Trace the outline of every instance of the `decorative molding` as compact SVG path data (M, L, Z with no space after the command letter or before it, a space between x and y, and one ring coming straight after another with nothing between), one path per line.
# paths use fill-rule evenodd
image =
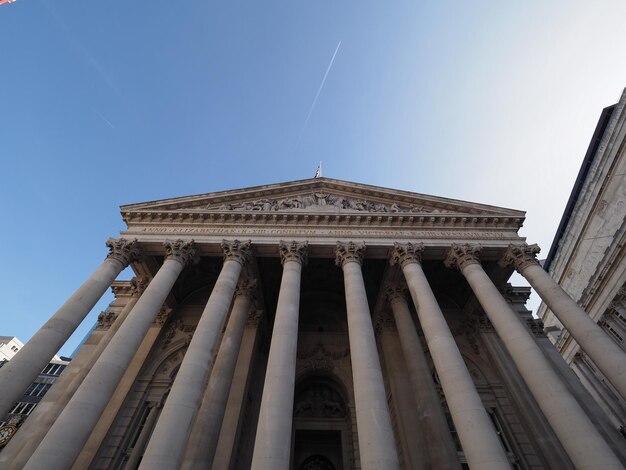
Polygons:
M413 263L421 264L424 247L423 243L418 243L414 244L410 242L403 244L394 241L394 247L390 259L390 265L400 264L403 268L406 264Z
M98 330L108 330L111 326L117 317L117 315L108 309L107 311L103 311L98 315L97 322L95 329Z
M107 255L107 259L113 259L121 263L124 267L128 266L130 262L135 261L140 259L140 251L138 245L137 239L129 240L122 238L117 239L109 238L105 243L109 250L109 254Z
M164 305L163 305L157 314L154 321L153 322L153 326L163 327L169 318L172 311L172 309Z
M393 315L390 311L385 309L381 311L374 321L374 331L376 336L379 336L382 332L387 331L396 331L396 326L395 321Z
M301 243L296 241L286 242L281 240L279 244L279 251L281 262L283 265L288 261L295 261L299 263L303 266L307 264L308 260L307 250L308 248L308 243L306 242Z
M309 349L305 349L297 353L297 358L300 360L304 360L309 359L315 356L322 356L327 357L333 360L339 360L344 358L348 356L350 352L349 348L341 349L343 350L333 352L329 351L321 341L318 341L313 347Z
M267 198L233 203L211 204L205 207L205 210L263 212L297 210L313 210L326 207L332 207L349 211L383 213L419 213L448 212L416 205L410 206L402 206L395 203L387 204L340 196L321 191L303 195L296 195L279 199L271 199Z
M513 265L517 271L522 271L530 265L539 265L536 255L541 251L537 244L529 245L524 243L517 245L511 243L498 264L502 267L507 267Z
M182 319L178 318L178 319L171 321L165 329L164 336L164 340L161 349L166 349L172 341L179 331L183 333L193 333L195 330L195 326L191 325L187 325L183 323Z
M247 317L245 326L248 327L255 328L259 326L262 320L263 316L263 310L257 309L251 309Z
M256 279L240 279L240 280L236 287L234 295L235 297L240 296L245 296L249 297L253 300L256 298L256 294L258 283Z
M239 262L243 267L249 259L251 255L251 244L250 240L243 242L236 240L231 241L223 240L221 246L223 253L224 262L229 260L233 260Z
M366 249L365 243L357 243L350 241L348 242L337 242L336 247L336 256L335 263L342 268L347 262L355 262L361 265Z
M133 277L130 282L130 290L131 296L136 297L140 297L143 293L147 287L149 283L147 279L140 277Z
M453 243L444 262L444 265L449 268L457 268L461 270L472 264L476 264L480 265L479 255L482 248L480 245L461 244L463 245Z
M194 240L186 241L179 239L176 240L166 240L163 244L166 251L166 259L168 260L172 259L178 261L184 266L199 263L199 256L197 256L195 246Z
M392 284L387 284L384 289L385 298L390 305L395 301L402 301L406 303L408 302L408 290L406 285L399 285L394 283Z

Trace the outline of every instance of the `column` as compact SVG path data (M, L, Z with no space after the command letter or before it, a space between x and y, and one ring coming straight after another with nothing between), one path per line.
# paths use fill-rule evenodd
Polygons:
M538 246L525 244L517 245L511 244L500 263L503 266L513 265L519 273L523 275L577 342L619 392L626 400L626 354L587 314L550 276L539 264L535 256L540 250Z
M252 306L257 284L257 280L245 280L237 286L234 303L210 378L204 394L202 402L194 423L183 462L182 468L191 470L199 468L211 468L216 449L225 412L235 368L248 315Z
M385 469L391 470L400 468L387 402L387 396L385 390L364 282L361 267L366 245L348 242L337 244L336 263L343 268L351 359L361 466L363 470Z
M461 469L456 447L452 439L428 363L419 337L411 316L404 289L396 286L387 286L386 291L386 296L392 308L400 342L414 394L423 435L426 441L431 467L438 469ZM392 263L395 256L401 258L397 249L392 256Z
M480 246L458 245L453 244L446 261L447 266L457 267L465 277L521 374L532 394L576 468L597 468L618 470L623 467L619 461L580 406L565 384L560 380L529 331L523 324L484 271L478 259Z
M447 403L468 463L471 468L484 470L509 469L510 465L489 418L446 321L421 267L422 244L413 244L409 243L402 245L395 243L393 261L400 263L416 308L420 323L446 398Z
M24 468L42 470L70 468L86 442L129 364L183 268L188 264L197 261L193 241L165 241L166 259L127 318L95 364Z
M20 428L20 433L16 434L5 448L0 453L0 468L10 468L21 469L26 463L73 395L93 365L133 308L148 283L138 278L132 278L131 283L130 298L127 303L106 332L96 331L91 335L98 334L102 335L98 343L94 345L89 344L93 336L84 344L63 373L55 382L55 387L49 390L28 418ZM10 461L11 466L7 467Z
M178 469L184 452L195 415L199 407L203 391L213 360L216 346L223 329L237 283L243 266L250 255L250 242L241 242L236 240L232 242L223 241L224 264L205 307L171 389L141 462L140 470L155 470Z
M5 366L0 369L0 387L3 391L0 395L0 416L4 416L58 351L79 325L122 270L132 261L137 258L139 253L136 240L130 241L122 238L117 240L110 238L105 242L110 251L106 259L97 269L39 330L15 356Z
M290 462L291 438L295 378L301 275L302 266L307 262L307 244L293 241L288 243L281 241L279 251L283 267L283 274L280 287L264 385L251 469L256 470L288 470Z
M253 386L252 381L254 362L258 353L262 324L262 310L252 310L249 314L247 320L231 386L217 446L213 459L212 468L219 469L226 469L230 467L231 459L237 452L236 443L246 423L244 410L248 403L247 399L249 390Z

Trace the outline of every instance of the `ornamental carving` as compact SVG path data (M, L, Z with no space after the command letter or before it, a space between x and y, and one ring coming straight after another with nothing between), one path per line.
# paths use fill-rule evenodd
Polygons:
M294 402L294 416L299 417L324 418L342 418L346 416L346 408L340 394L330 386L320 383L308 387L296 396Z
M172 311L172 309L164 305L163 305L157 314L153 323L153 325L160 327L161 327L166 323L169 318Z
M138 297L142 295L149 283L148 280L140 277L133 277L130 282L130 290L131 296Z
M254 299L257 288L257 284L258 284L256 279L243 279L239 281L235 290L235 297L240 296L246 296Z
M524 243L519 245L510 244L508 248L501 259L498 264L502 267L506 267L512 265L520 272L531 265L539 265L536 256L540 251L538 244L528 245Z
M337 242L336 249L336 257L335 261L338 266L342 267L349 262L355 262L361 265L366 249L365 243L356 243L351 241L349 242Z
M480 264L479 258L479 254L481 250L481 246L477 245L463 244L461 245L453 243L449 252L444 262L444 265L449 268L457 268L461 270L472 264Z
M224 262L229 260L233 260L239 262L243 267L250 257L251 253L251 244L250 240L243 242L236 240L232 241L222 240L221 247L223 251Z
M259 309L252 309L248 314L246 321L246 327L249 327L254 328L258 327L262 319L263 311Z
M401 244L396 242L393 249L390 260L391 265L399 264L402 267L409 263L417 263L421 264L424 247L423 243L417 243L415 244L411 243Z
M392 313L387 310L383 310L379 314L374 321L374 331L377 336L381 334L384 331L394 331L396 325Z
M407 293L408 295L407 287L403 285L389 284L385 286L384 292L386 300L391 304L395 301L400 301L407 302Z
M300 351L297 354L297 359L303 360L311 358L315 356L320 356L327 357L331 359L336 360L343 359L349 355L349 348L343 349L339 351L334 352L328 351L322 342L317 342L313 348L311 349Z
M288 261L296 261L302 265L306 265L308 258L307 250L308 246L308 242L295 242L297 241L286 242L281 240L279 244L279 252L282 264L284 264Z
M108 330L111 326L117 317L113 312L109 311L102 311L98 316L96 327L95 330Z
M230 211L280 211L299 210L311 208L312 210L328 207L333 207L341 210L363 212L388 213L421 213L442 212L415 205L409 206L402 206L395 203L391 204L387 204L333 195L325 192L315 192L309 195L303 195L283 198L281 199L261 199L253 201L248 201L236 203L227 203L210 205L205 208L209 210Z
M196 253L195 244L193 240L185 241L181 239L175 240L166 240L164 244L167 260L173 259L179 262L184 266L199 263L199 257Z
M137 242L137 239L129 240L122 238L118 239L110 238L106 241L106 245L109 249L109 253L106 259L114 259L120 262L124 267L128 266L130 262L138 260L140 257L140 253Z

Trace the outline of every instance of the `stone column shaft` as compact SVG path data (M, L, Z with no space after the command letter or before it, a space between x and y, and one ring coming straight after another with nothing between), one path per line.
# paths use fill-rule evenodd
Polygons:
M291 438L295 379L301 276L302 265L305 260L306 245L300 245L295 242L288 244L281 242L281 255L283 262L283 271L272 335L255 442L251 468L255 470L288 470L290 463Z
M0 369L0 387L3 391L0 395L0 416L6 415L16 401L20 399L24 392L59 350L110 286L117 276L138 254L136 241L119 240L109 239L106 244L112 252L96 270L38 331L11 360Z
M337 263L343 267L350 351L354 389L361 468L365 470L392 470L400 468L383 379L361 267L361 261L366 246L349 243L337 245Z
M558 377L532 336L486 274L478 261L463 263L460 268L504 344L533 395L575 466L582 469L600 468L617 470L623 467L563 382Z
M249 311L252 305L252 292L246 291L246 287L241 287L235 299L228 323L222 339L216 360L199 410L194 423L183 462L182 469L211 468L216 449L225 412L237 360Z
M22 469L48 431L54 423L102 352L108 344L138 300L138 290L142 290L141 281L134 279L133 284L136 292L128 301L111 326L104 334L95 347L85 343L64 372L55 382L55 387L49 390L28 418L20 428L20 433L16 434L5 448L0 453L0 468Z
M216 346L227 316L241 271L250 250L250 242L242 243L235 241L231 243L226 242L222 245L225 253L233 249L238 251L233 255L226 255L224 264L197 326L159 418L140 465L140 470L174 470L178 469L185 450L194 419L202 398L203 391L209 371L212 366Z
M452 439L441 404L421 342L412 319L410 311L406 300L402 294L392 291L389 296L401 346L415 397L422 429L430 458L431 467L442 470L447 469L461 469L455 445Z
M172 253L165 261L127 318L82 383L24 468L31 470L45 470L70 468L90 435L150 326L183 268L194 256L192 243L177 242L165 246Z
M409 244L403 246L396 244L403 272L417 311L420 323L446 398L447 403L467 460L470 467L483 470L499 470L512 468L495 432L494 427L485 409L446 321L419 263L422 247ZM414 247L418 253L411 252ZM408 256L403 251L409 251Z
M626 399L626 354L589 316L558 284L538 263L535 258L539 248L535 245L510 245L502 261L504 265L513 264L516 268L528 281L580 346L615 387L624 399Z
M249 317L245 327L242 342L238 356L233 379L231 385L225 413L222 423L217 446L213 459L212 468L219 469L228 469L232 458L237 451L235 444L242 431L242 426L244 422L244 410L248 403L246 399L251 385L251 380L253 373L253 367L257 352L261 326L259 324L261 318L254 314Z

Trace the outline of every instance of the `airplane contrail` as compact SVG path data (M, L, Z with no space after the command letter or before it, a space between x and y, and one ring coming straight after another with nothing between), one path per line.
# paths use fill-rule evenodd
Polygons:
M337 45L329 64L327 68L317 92L310 108L306 119L302 128L302 131L306 127L314 109L316 105L317 101L324 86L325 82L332 67L336 56L338 52L341 45L341 39Z

